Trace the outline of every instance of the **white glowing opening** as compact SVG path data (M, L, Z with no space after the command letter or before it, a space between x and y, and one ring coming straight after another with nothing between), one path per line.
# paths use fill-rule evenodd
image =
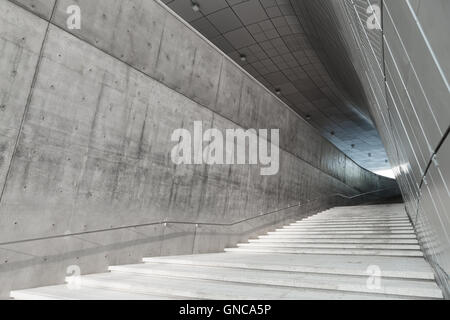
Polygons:
M393 170L391 169L385 169L387 170L383 170L375 171L376 174L386 177L390 178L395 179L395 175Z

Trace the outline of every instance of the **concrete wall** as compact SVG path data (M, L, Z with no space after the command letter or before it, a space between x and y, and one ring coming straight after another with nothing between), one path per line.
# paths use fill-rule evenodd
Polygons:
M333 32L321 33L321 41L334 44L352 65L347 67L356 70L365 92L368 105L387 150L405 201L407 210L416 228L419 238L428 258L435 269L440 283L450 298L449 274L450 270L450 142L448 135L450 123L450 89L449 85L450 61L448 53L450 49L450 39L447 34L450 29L450 2L446 0L355 0L334 0L327 2L327 10L321 10L333 14L333 19L328 19L328 24L322 24L322 28ZM370 15L366 11L369 5L378 4L382 10L382 30L371 30L367 28L367 20ZM321 15L320 10L314 14Z
M383 21L385 30L384 42L385 46L386 83L391 133L390 142L399 183L408 200L407 207L417 229L420 240L429 258L434 265L441 282L450 298L450 209L450 139L448 135L450 124L450 60L448 54L450 47L448 32L450 28L450 2L443 0L423 1L385 1Z
M110 265L138 262L143 256L214 252L298 217L311 214L336 204L352 203L335 197L325 198L335 193L350 195L396 186L394 182L361 169L274 96L158 2L152 1L75 0L82 10L82 30L66 30L67 7L75 1L0 1L0 191L0 297L7 297L8 290L63 282L67 266L78 265L83 273L102 272ZM192 130L193 121L202 121L205 127L228 128L281 128L280 174L262 177L258 166L175 166L170 158L172 132L180 127ZM195 222L230 223L274 211L278 213L230 226L196 226ZM302 207L280 210L302 202ZM164 221L193 223L170 223L165 226Z

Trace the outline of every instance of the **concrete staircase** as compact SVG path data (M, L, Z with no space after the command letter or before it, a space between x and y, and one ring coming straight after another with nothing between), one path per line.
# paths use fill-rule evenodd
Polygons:
M243 299L442 299L442 293L435 281L433 271L423 257L412 226L401 205L382 205L377 206L343 207L334 208L297 222L234 248L226 249L224 253L169 257L145 258L142 264L110 267L109 273L82 276L75 287L63 285L15 291L10 296L16 299L218 299L228 300Z

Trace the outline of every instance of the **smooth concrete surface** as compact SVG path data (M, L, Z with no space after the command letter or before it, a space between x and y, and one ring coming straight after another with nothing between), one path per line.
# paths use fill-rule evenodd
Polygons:
M336 193L347 196L388 188L396 188L395 182L362 169L324 138L285 104L205 39L155 1L76 1L82 10L82 30L68 30L66 25L68 0L52 1L0 0L0 100L0 297L7 297L10 290L63 283L68 266L78 266L83 274L106 271L109 265L139 262L143 256L171 255L216 252L269 230L333 206L378 199L380 195L352 199L330 196ZM202 121L205 127L226 128L280 129L280 172L277 176L260 177L260 166L175 166L170 159L170 137L175 129L184 128L192 131L193 121ZM257 219L229 226L219 225L274 212ZM196 226L196 222L220 224ZM282 210L300 203L300 207ZM381 196L393 194L385 190Z
M342 243L338 244L344 253L293 252L289 254L279 253L274 249L260 254L255 248L257 241L246 245L253 250L227 250L223 253L182 256L144 258L144 263L132 265L114 266L109 267L110 273L82 276L73 281L68 279L69 283L78 283L80 290L99 289L113 292L117 291L126 294L140 294L152 296L179 296L203 299L357 299L442 299L443 295L435 280L435 274L424 258L398 254L399 250L394 246L386 243L386 249L395 255L391 256L378 255L379 249L369 249L364 255L360 255ZM83 298L76 288L65 286L14 291L10 294L12 298L19 299L30 297L69 299ZM397 244L404 247L403 252L420 252L419 245ZM367 212L371 207L362 207L361 212ZM378 280L372 283L370 279L375 275ZM346 212L337 207L336 212ZM381 209L374 205L373 211ZM320 212L317 217L328 214ZM355 207L352 214L356 217ZM281 244L274 243L279 249ZM99 291L99 298L104 296Z

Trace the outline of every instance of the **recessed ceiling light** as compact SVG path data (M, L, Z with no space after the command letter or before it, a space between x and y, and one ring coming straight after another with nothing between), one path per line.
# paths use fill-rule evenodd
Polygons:
M196 3L192 3L192 9L195 13L196 12L200 11L200 6Z

